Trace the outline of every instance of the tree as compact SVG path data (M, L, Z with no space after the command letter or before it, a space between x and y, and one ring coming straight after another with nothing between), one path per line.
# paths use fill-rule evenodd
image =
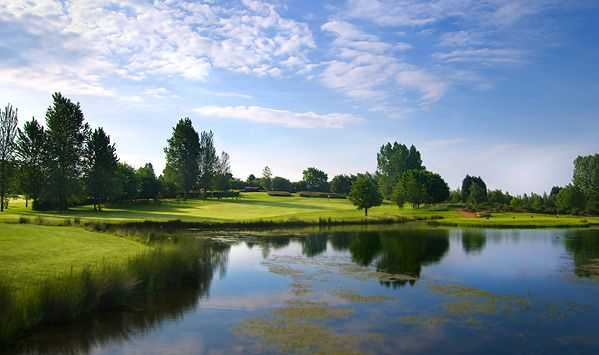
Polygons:
M115 187L117 190L115 197L116 200L121 201L132 201L138 198L138 188L139 184L136 170L128 164L121 162L117 163L115 178Z
M468 197L466 201L466 202L474 205L478 205L480 203L484 202L486 199L486 188L481 184L477 182L475 182L470 185L469 190Z
M273 190L272 189L272 173L269 167L265 166L262 172L262 176L261 183L263 188L267 191Z
M341 175L337 175L331 180L330 187L330 191L334 193L348 195L351 190L352 184L356 177L355 176Z
M393 198L400 208L406 202L410 202L414 207L418 207L422 204L427 203L439 203L447 200L450 194L449 187L440 175L424 170L409 170L400 178L394 189Z
M403 174L410 170L424 170L420 152L412 145L409 149L406 145L395 142L393 144L389 143L382 146L377 156L377 172L379 176L379 182L381 190L385 198L391 198L394 187Z
M18 124L17 109L13 108L9 103L0 113L0 212L4 211L4 210L7 205L7 197L9 186L9 179L14 166L14 154L16 146L17 124Z
M290 192L294 189L293 188L291 181L285 178L276 176L272 180L272 189L276 191L286 191Z
M47 130L45 166L48 180L39 198L40 202L38 207L45 208L54 208L65 211L74 198L81 190L81 180L83 173L86 141L89 136L89 126L85 121L79 103L76 103L56 92L53 96L53 103L46 112L46 124Z
M220 190L222 191L230 189L230 184L233 177L231 173L230 161L229 154L223 151L217 161L216 174L214 178L214 185L216 190Z
M118 161L114 144L111 144L110 138L101 127L93 131L90 138L87 143L86 152L86 159L85 178L87 190L92 200L94 210L102 211L102 204L106 202L110 197L115 195L115 180Z
M202 132L200 138L199 172L199 187L205 191L210 189L213 179L217 172L218 160L214 143L212 130L207 132Z
M481 177L477 177L466 175L463 181L461 190L462 194L462 201L466 202L470 201L469 200L471 189L472 184L478 184L479 186L478 192L482 192L484 196L480 202L487 201L487 187L485 183Z
M306 184L307 191L311 191L324 192L328 191L328 177L326 173L314 167L310 167L303 171L303 180Z
M33 117L32 120L25 122L23 129L18 129L18 134L16 148L16 156L19 163L19 186L25 197L27 208L29 199L37 200L44 182L44 177L43 164L45 155L46 139L46 134L42 125Z
M258 185L258 180L255 176L254 174L250 174L246 180L246 183L248 187L257 187Z
M574 164L573 185L577 187L585 195L586 201L586 209L593 214L599 212L599 154L584 156L580 156L575 159Z
M160 183L158 179L155 174L152 163L147 163L142 167L136 170L136 179L138 182L139 187L138 192L138 197L144 199L157 199L160 192Z
M359 209L363 209L365 213L365 216L368 216L368 210L369 208L381 205L383 201L383 197L380 192L376 180L369 174L359 174L352 186L349 198L354 205Z
M579 188L571 184L561 189L557 196L555 201L558 212L566 212L577 213L583 210L585 205L585 197L583 192Z
M417 170L411 170L404 173L395 186L392 197L400 208L407 202L411 203L413 207L418 207L422 204L427 202L430 198L427 191L426 181L426 177L424 176L424 172Z
M201 150L200 139L197 132L194 128L191 119L187 118L180 119L174 128L171 136L164 151L166 155L166 164L164 174L165 181L172 183L176 188L177 192L182 193L184 197L195 189L200 175Z

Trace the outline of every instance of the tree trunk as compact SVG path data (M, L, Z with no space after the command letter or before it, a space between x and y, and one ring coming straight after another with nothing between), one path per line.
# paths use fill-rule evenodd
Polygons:
M365 215L367 218L368 214L368 208L365 208Z
M26 206L24 207L28 208L28 199L26 196L25 201L26 199Z
M0 175L1 173L0 188L0 212L3 212L5 207L5 196L6 190L5 192L6 180L6 171L5 167L6 163L3 159L0 163L2 165L1 168Z

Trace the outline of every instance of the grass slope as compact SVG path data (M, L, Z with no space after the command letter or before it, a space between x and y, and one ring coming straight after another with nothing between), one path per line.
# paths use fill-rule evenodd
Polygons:
M48 278L73 271L78 272L87 266L124 263L130 258L149 249L140 243L108 234L87 231L82 228L74 227L58 227L34 225L8 224L0 224L0 276L12 287L19 288L31 285L35 285Z

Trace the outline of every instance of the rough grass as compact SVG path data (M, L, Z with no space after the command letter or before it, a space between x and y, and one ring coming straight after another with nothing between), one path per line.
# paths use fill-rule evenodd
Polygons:
M93 267L100 264L116 264L123 263L137 254L148 251L148 247L140 243L108 234L88 231L77 227L57 227L23 224L0 224L0 277L12 288L19 288L35 285L48 278L58 276L67 273L77 273L88 267Z
M165 221L180 220L186 222L218 224L227 223L269 222L282 224L289 223L317 223L321 221L348 222L361 223L365 220L371 222L408 219L421 220L433 220L438 224L453 226L534 228L535 227L570 227L599 225L599 217L560 216L526 213L493 213L490 218L485 218L464 215L459 209L440 206L414 209L406 207L401 209L391 202L386 202L381 206L369 209L369 216L365 219L363 211L358 210L346 199L306 198L297 195L289 196L270 196L266 193L242 193L239 199L203 200L164 200L159 203L140 203L106 207L103 212L94 212L91 206L85 206L74 208L67 212L38 212L25 208L23 200L11 200L10 206L7 212L0 215L0 221L56 225L66 225L93 222L107 222L111 223L149 221Z

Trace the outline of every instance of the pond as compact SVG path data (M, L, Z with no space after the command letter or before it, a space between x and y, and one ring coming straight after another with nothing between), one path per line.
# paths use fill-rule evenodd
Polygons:
M324 354L557 354L598 354L599 284L599 230L500 230L436 228L403 226L390 227L271 233L266 236L233 237L225 235L214 239L215 252L209 260L201 260L211 266L200 286L165 294L143 310L103 314L71 325L40 330L25 339L17 353L54 354L253 354L319 353Z

